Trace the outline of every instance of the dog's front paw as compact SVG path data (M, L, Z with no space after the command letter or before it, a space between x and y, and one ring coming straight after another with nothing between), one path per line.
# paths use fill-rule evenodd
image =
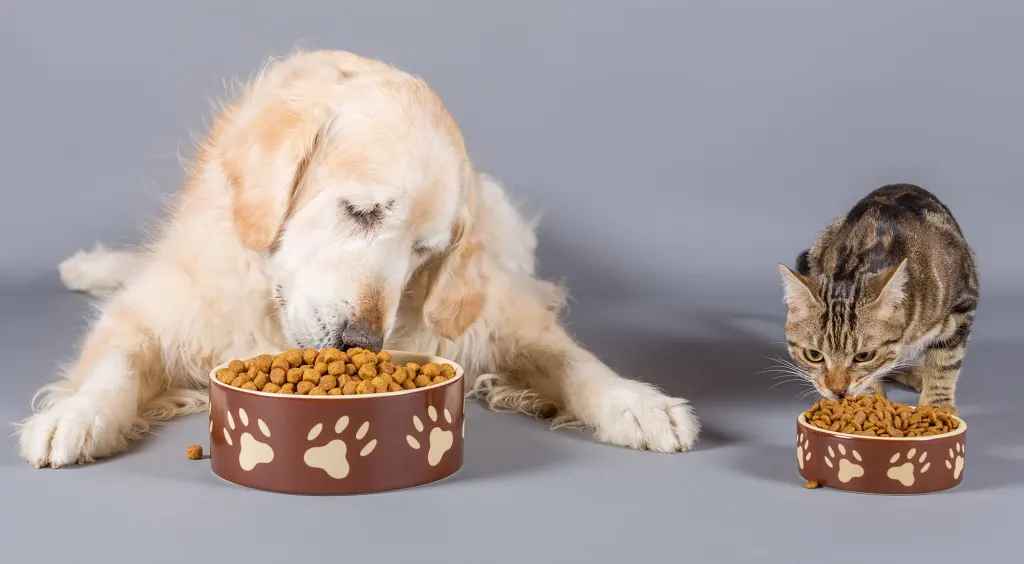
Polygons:
M72 464L92 462L95 458L108 455L123 449L128 444L125 435L127 425L111 412L104 410L102 402L88 396L72 396L59 401L47 409L31 416L22 425L19 431L20 455L37 468L48 466L55 468Z
M639 449L647 449L660 452L673 452L686 451L692 448L700 431L700 423L686 400L667 396L649 385L636 382L627 382L622 386L610 391L602 398L603 402L598 419L594 424L596 438L604 442Z

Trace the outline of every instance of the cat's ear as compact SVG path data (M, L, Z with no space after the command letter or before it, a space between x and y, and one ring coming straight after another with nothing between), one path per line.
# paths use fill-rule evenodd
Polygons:
M784 287L784 300L791 316L798 317L806 316L813 308L821 305L813 289L815 285L812 279L808 277L795 272L783 264L779 264L778 268Z
M907 267L908 260L904 259L900 264L876 274L869 282L870 295L875 296L868 306L876 311L878 316L886 316L892 313L906 299L906 288L909 278Z

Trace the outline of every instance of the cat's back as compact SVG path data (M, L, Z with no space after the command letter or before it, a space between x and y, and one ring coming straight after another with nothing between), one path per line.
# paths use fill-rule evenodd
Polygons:
M825 231L805 258L808 269L815 274L826 273L838 280L852 280L860 274L879 272L897 266L905 259L909 259L909 269L918 282L933 288L939 285L949 288L977 287L973 256L960 228L950 210L934 194L918 186L907 184L895 184L881 187L865 196L845 216L840 218ZM920 280L935 276L935 272L942 272L943 280Z

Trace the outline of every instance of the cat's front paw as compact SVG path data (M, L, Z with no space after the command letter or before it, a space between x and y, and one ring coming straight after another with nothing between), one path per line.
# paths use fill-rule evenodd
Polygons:
M692 448L700 431L700 424L687 400L668 396L645 384L637 382L625 382L622 386L610 391L602 398L604 403L597 421L594 422L595 436L600 441L637 449L645 449L660 452L675 452L686 451Z

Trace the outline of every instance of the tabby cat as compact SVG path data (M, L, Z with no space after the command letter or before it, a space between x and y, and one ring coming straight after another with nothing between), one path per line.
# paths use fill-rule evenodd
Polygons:
M950 210L929 192L915 185L887 185L867 195L846 216L835 220L797 260L797 272L779 264L788 312L785 328L789 353L806 377L823 396L831 399L883 391L881 380L887 376L920 392L919 405L954 406L956 387L979 296L975 258Z

